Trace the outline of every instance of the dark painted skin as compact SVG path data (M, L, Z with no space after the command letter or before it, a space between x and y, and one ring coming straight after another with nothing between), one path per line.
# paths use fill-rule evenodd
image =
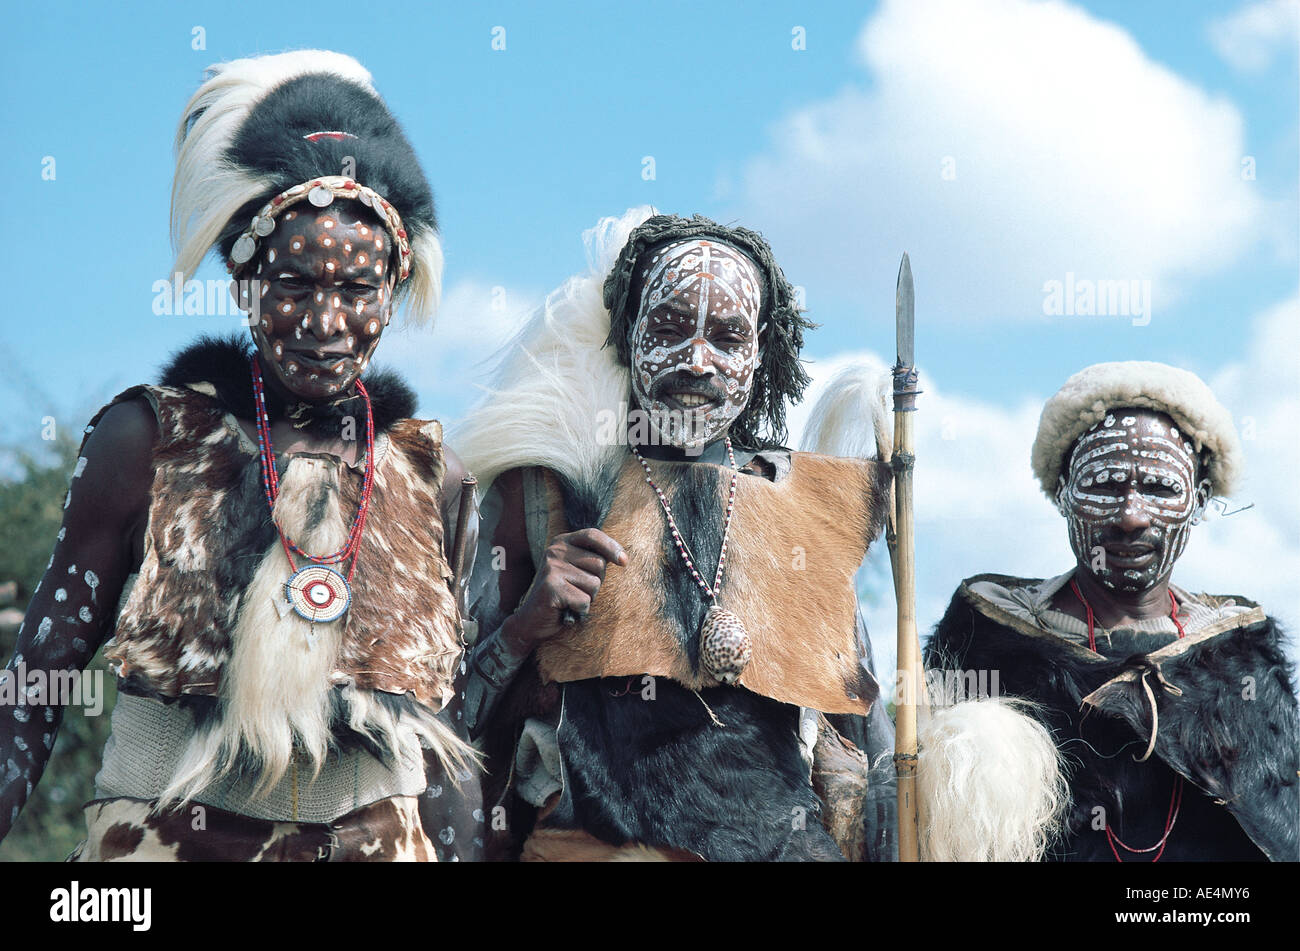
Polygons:
M390 266L391 240L376 218L354 202L340 200L328 207L300 212L288 227L278 227L260 246L258 260L268 285L261 316L272 316L265 303L289 302L295 312L252 329L267 387L277 389L292 402L331 402L352 386L378 342L392 305ZM158 434L156 419L146 401L139 399L116 405L106 412L83 446L84 471L74 478L61 532L49 566L29 606L10 667L21 657L28 670L83 670L108 637L125 580L141 563L153 475L152 454ZM0 707L0 840L6 835L45 769L64 710L52 706ZM340 354L346 372L331 378L341 388L331 393L320 382L285 372L272 353L275 339L292 358L294 350L316 349ZM339 441L314 439L283 420L272 420L272 441L277 452L327 452L353 461L364 448ZM464 465L452 451L444 445L445 472L440 495L447 553L450 557ZM382 239L383 260L359 266L356 253L341 252L342 243L373 247L376 236ZM285 250L296 235L308 239L293 257L294 267L284 269ZM309 324L301 340L294 337L292 323L306 316ZM239 420L255 440L255 422ZM98 581L93 587L84 580L89 569ZM379 325L370 333L365 324L375 318ZM42 635L44 618L51 622ZM267 260L276 248L276 262Z

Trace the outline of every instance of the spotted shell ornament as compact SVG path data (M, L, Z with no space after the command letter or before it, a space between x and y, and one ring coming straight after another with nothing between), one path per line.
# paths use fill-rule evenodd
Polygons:
M724 684L733 684L738 681L752 657L752 642L740 618L733 613L714 605L709 609L700 627L700 660L706 672L714 679Z

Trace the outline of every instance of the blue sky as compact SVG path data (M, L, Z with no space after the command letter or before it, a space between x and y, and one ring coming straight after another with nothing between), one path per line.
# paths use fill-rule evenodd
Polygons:
M1208 587L1261 537L1285 550L1242 580L1280 598L1294 589L1300 514L1285 487L1299 459L1274 417L1296 401L1294 360L1245 380L1260 354L1276 363L1294 338L1299 228L1295 0L1208 3L928 0L918 3L560 3L382 5L243 3L26 4L8 10L0 170L11 187L2 214L19 256L22 300L0 318L0 443L31 449L47 412L71 427L120 388L152 378L165 356L201 332L231 329L229 318L154 316L152 284L170 271L167 220L174 121L209 62L290 48L333 47L361 59L412 139L436 193L447 257L446 304L433 335L393 334L379 352L414 377L426 415L452 420L468 406L482 361L532 302L584 264L582 229L637 204L737 221L765 232L821 328L808 341L819 376L855 352L892 359L892 289L900 253L910 251L917 284L918 356L930 387L935 459L936 528L962 497L952 480L985 478L1009 487L990 498L1030 497L1026 458L1038 407L1072 372L1101 359L1157 359L1189 367L1217 385L1235 417L1257 422L1248 495L1255 512L1211 530L1200 573ZM937 611L962 573L1005 569L1044 574L1063 556L1064 533L1041 501L1023 515L1060 542L1048 552L1027 543L988 545L998 523L972 517L973 496L948 551L917 555L932 574L928 606ZM1045 315L1043 284L1072 274L1086 280L1150 281L1152 320ZM1007 434L1005 458L992 451L981 425ZM504 289L505 311L491 310L492 289ZM643 157L654 156L655 180L642 179ZM56 179L42 180L44 157L55 158ZM505 27L505 50L491 49L496 26ZM793 28L803 27L807 48L792 49ZM192 49L194 27L202 27L205 49Z

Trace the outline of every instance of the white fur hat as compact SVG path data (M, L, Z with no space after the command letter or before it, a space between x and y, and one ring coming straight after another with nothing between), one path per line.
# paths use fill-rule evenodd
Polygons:
M1044 406L1031 456L1034 473L1048 499L1054 499L1065 456L1075 440L1115 408L1140 407L1167 413L1198 450L1209 452L1208 472L1213 494L1225 496L1233 493L1242 469L1242 452L1232 417L1198 376L1188 371L1157 362L1133 361L1095 364L1073 375Z

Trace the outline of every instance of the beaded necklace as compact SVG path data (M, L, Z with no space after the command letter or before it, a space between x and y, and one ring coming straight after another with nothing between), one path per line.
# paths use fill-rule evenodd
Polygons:
M274 510L278 495L278 478L265 399L264 384L258 360L255 355L251 362L259 451L264 490L273 521L292 572L285 585L286 599L295 612L313 624L313 629L308 636L309 646L314 647L314 626L316 622L327 623L338 619L348 610L352 596L350 583L355 573L359 550L372 494L374 478L374 427L371 401L364 385L359 379L356 386L366 406L366 459L360 503L344 545L327 556L312 556L286 535L274 519ZM351 559L346 577L330 565L340 564ZM293 562L295 553L313 564L300 568Z
M725 684L736 683L752 656L752 643L740 618L717 604L726 564L728 539L734 508L739 471L729 437L725 437L725 446L732 471L725 513L719 561L711 587L702 576L679 528L664 492L653 481L650 466L633 445L629 447L643 469L646 482L655 493L665 514L671 534L679 554L701 592L712 602L700 626L700 659L707 672L716 680Z
M1184 782L1182 776L1177 776L1172 792L1164 830L1162 836L1153 846L1146 848L1136 848L1125 845L1113 831L1107 821L1105 828L1107 842L1117 862L1123 862L1116 845L1130 853L1137 854L1156 852L1151 862L1157 862L1163 854L1174 825L1180 811ZM1090 604L1079 589L1075 580L1071 579L1070 584L1071 588L1085 609L1088 630L1089 648L1096 653L1095 626L1095 616ZM1178 619L1178 604L1172 591L1168 591L1171 607L1171 617L1181 640L1186 634L1184 627Z

